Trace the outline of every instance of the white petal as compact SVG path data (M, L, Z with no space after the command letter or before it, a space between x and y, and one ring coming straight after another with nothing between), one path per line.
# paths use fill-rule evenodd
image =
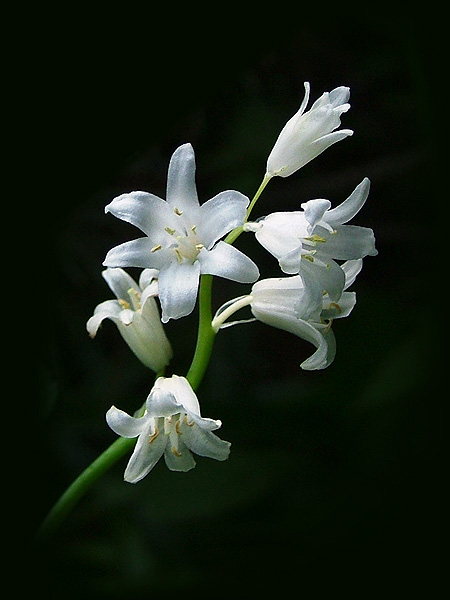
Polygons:
M136 483L146 476L156 464L163 454L167 444L167 437L164 432L158 432L155 438L155 432L153 428L142 433L139 437L131 457L126 468L124 476L125 481L132 483Z
M204 249L198 254L198 261L201 265L201 273L219 276L224 278L243 283L252 283L258 279L259 275L259 270L255 263L238 249L222 241L220 241L212 250L208 251Z
M377 251L375 247L375 240L373 230L368 228L350 225L343 225L337 228L334 234L330 234L319 227L317 231L327 239L326 243L320 245L317 255L321 257L328 256L338 260L351 260L363 258L369 255L373 256L377 255Z
M139 286L142 291L148 286L154 282L158 278L159 272L158 270L153 268L154 269L144 269L141 273L139 279Z
M106 421L110 428L121 437L130 438L138 436L148 425L148 420L147 416L136 418L129 415L125 412L113 406L106 412Z
M352 285L362 268L363 264L363 259L357 259L355 260L349 260L342 264L341 267L344 272L345 276L345 284L344 289L346 289Z
M191 144L184 144L178 148L173 154L170 161L167 179L167 192L166 197L168 203L172 209L176 208L180 211L194 212L199 206L195 182L195 155Z
M107 268L101 273L106 282L117 298L126 300L129 299L128 292L131 288L138 290L138 286L132 277L121 268Z
M167 259L167 255L164 250L156 251L151 251L154 247L148 237L144 237L124 243L111 249L107 254L103 263L104 266L113 267L129 267L152 268L160 269L166 263Z
M195 306L199 282L200 268L200 263L196 261L192 264L188 262L179 263L175 261L159 272L159 294L162 310L162 321L166 322L170 319L178 319L191 313Z
M172 211L166 202L160 198L152 194L146 192L136 191L137 192L125 193L115 198L110 204L105 207L105 213L109 212L118 218L132 224L140 229L150 237L158 233L170 224L170 220L172 217Z
M274 256L278 259L296 250L301 249L301 243L300 238L308 235L308 223L303 212L297 211L292 212L284 212L272 213L257 223L262 226L255 232L255 237L260 244Z
M180 428L183 436L183 440L187 447L197 455L211 458L216 460L223 461L228 458L231 444L229 442L222 440L210 431L203 429L196 423L188 425L183 421Z
M325 220L333 227L346 223L356 215L364 204L367 199L370 189L370 181L368 178L364 178L362 182L358 185L349 197L345 201L335 208L328 211Z
M312 142L310 147L312 155L310 160L318 155L328 148L332 145L344 139L349 136L352 136L354 132L348 129L343 129L341 130L324 135L313 142Z
M229 190L220 193L205 203L200 207L199 220L197 227L197 233L199 238L204 245L208 249L219 239L232 230L242 225L246 216L246 210L249 204L249 199L238 191Z
M94 313L87 322L86 327L88 332L91 337L95 337L96 334L100 325L105 318L109 318L113 320L118 319L121 312L123 310L119 303L115 300L108 300L96 306Z
M308 221L310 231L308 232L311 233L319 221L322 220L326 212L330 208L331 204L330 200L320 199L314 199L300 205L304 211L306 220Z
M187 411L195 415L200 416L200 406L197 397L186 378L174 375L169 378L162 378L158 379L157 384L160 389L166 391L174 396L178 404L179 404Z

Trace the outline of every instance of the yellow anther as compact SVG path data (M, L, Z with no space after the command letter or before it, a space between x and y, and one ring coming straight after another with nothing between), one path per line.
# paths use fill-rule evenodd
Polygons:
M178 262L181 264L183 261L183 257L179 249L177 248L175 248L175 252L177 256Z
M119 304L125 309L130 309L130 305L127 301L122 299L118 299Z
M151 252L155 252L162 249L162 245L160 244L158 244L154 246L151 250Z
M204 245L200 243L198 244L197 245L196 243L195 248L199 251L204 248Z
M177 457L181 457L182 455L178 450L178 449L172 446L171 449L172 453Z
M193 421L189 421L187 415L185 415L184 420L185 424L189 426L190 427L194 426L195 424L195 422Z
M155 441L159 434L159 431L157 427L155 427L155 430L153 434L149 436L149 438L148 443L150 444Z
M341 315L342 311L342 310L338 303L332 302L331 302L329 306L336 309Z
M175 426L176 433L179 435L182 435L182 433L180 429L181 424L179 419L178 421L177 419Z
M301 256L303 257L301 258L303 258L311 262L312 264L314 261L314 257L311 255L305 254Z
M170 235L173 236L175 234L176 230L169 227L165 227L165 231Z
M316 234L311 235L313 236L306 237L303 239L313 242L319 242L324 243L327 241L326 238L323 237Z
M179 209L177 208L179 207L174 207L174 212L177 216L181 216L183 213L184 212Z

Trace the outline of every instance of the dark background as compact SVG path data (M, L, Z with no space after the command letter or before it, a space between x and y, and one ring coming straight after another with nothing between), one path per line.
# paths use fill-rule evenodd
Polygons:
M340 24L274 21L265 27L216 29L215 20L181 33L155 19L144 32L131 27L113 31L101 23L58 29L40 45L41 57L35 63L40 146L34 157L43 180L39 190L48 213L39 229L39 252L46 257L45 279L36 268L40 283L36 357L40 399L33 434L33 501L25 519L32 531L66 486L117 437L106 426L103 415L112 404L131 412L141 405L151 388L153 375L135 359L111 322L106 322L93 342L84 327L96 304L113 296L100 275L106 250L139 235L139 231L103 213L104 206L119 193L139 188L164 197L168 161L175 148L189 140L196 150L198 195L203 202L225 189L236 189L252 197L264 174L266 159L283 124L299 109L305 79L311 83L311 101L338 85L349 85L352 108L341 121L356 134L334 146L288 179L274 178L259 201L253 216L298 208L301 202L322 196L339 205L366 175L373 181L369 200L353 222L374 229L380 255L368 258L354 286L358 302L350 318L334 322L339 353L326 372L303 372L298 366L313 350L305 341L257 322L219 333L208 372L198 391L203 415L224 421L219 436L232 442L232 454L225 464L198 457L196 469L187 474L171 473L162 462L135 487L122 481L125 458L108 472L77 506L47 547L33 552L34 580L49 597L78 597L82 593L111 598L129 593L196 593L201 596L298 589L317 571L316 585L321 589L331 568L341 564L340 577L349 582L369 568L369 575L361 580L361 598L388 572L408 573L407 580L414 583L429 563L439 571L441 398L431 385L437 362L437 319L431 311L442 294L431 276L439 240L433 237L435 222L434 124L429 81L430 30L420 20L344 18ZM196 329L196 314L166 326L174 349L173 372L184 375L192 358ZM278 264L248 235L236 243L259 264L262 276L277 276ZM215 279L214 308L250 288Z

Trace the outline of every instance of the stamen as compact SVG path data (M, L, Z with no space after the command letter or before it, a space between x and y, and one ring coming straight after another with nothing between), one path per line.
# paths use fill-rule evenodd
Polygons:
M196 243L195 248L199 251L204 248L204 245L200 243L198 244L197 245Z
M172 453L177 457L181 457L182 455L176 448L172 446L171 449Z
M181 216L183 213L184 212L179 209L177 208L179 207L174 207L174 212L177 216Z
M183 257L179 249L177 248L175 248L175 252L177 256L178 262L181 264L183 261Z
M125 309L130 309L130 305L127 301L122 299L118 299L119 304Z
M176 422L175 428L176 432L178 435L182 435L182 431L181 433L180 428L181 424L179 418Z
M326 238L323 237L316 234L311 235L311 236L303 238L305 240L310 241L315 243L316 242L324 243L327 241Z
M159 435L159 431L157 427L155 427L155 431L151 436L150 434L148 442L149 444L153 443L158 436Z
M154 246L151 250L151 252L155 252L162 249L162 245L160 244L158 244Z
M176 230L169 227L165 227L165 231L170 235L173 236L175 234Z
M193 421L189 421L187 415L185 415L183 421L184 419L184 423L188 426L191 427L195 425L195 422Z
M339 313L340 315L342 312L342 310L338 303L332 302L331 302L329 306L335 308Z

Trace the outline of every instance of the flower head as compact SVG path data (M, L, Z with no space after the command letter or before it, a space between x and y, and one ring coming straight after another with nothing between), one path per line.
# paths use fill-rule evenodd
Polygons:
M287 177L305 165L333 144L353 134L353 130L345 129L334 131L340 124L340 115L350 109L348 102L350 91L348 87L340 86L329 92L325 92L312 106L309 111L304 112L309 99L310 87L309 83L305 82L305 96L298 111L286 124L282 130L267 160L267 175Z
M232 325L249 321L226 322L227 318L248 304L255 319L274 327L290 332L311 343L316 347L316 351L299 366L306 370L314 370L323 369L330 365L334 359L336 352L336 341L331 326L334 319L346 317L350 314L356 302L356 293L343 291L338 302L332 301L328 294L324 294L320 304L313 314L305 315L301 308L305 305L302 298L307 292L303 280L299 275L289 277L264 279L254 284L250 295L241 297L227 303L218 310L212 324L215 330ZM345 277L344 290L352 284L362 267L362 260L348 260L341 266Z
M124 479L131 483L136 483L148 474L163 455L168 469L175 471L188 471L196 465L192 453L222 461L227 459L230 451L230 443L222 440L211 432L221 427L221 421L201 417L198 400L188 381L183 377L174 375L169 378L158 378L146 401L145 412L142 417L133 417L113 406L107 411L106 418L108 424L114 432L123 437L130 438L139 437L125 471Z
M107 268L102 274L107 283L116 296L117 300L108 300L100 304L95 308L93 316L88 320L86 327L91 337L95 337L100 325L105 318L111 319L117 326L123 338L142 363L156 372L168 364L172 356L172 350L161 323L159 312L154 296L158 294L157 285L157 271L149 269L142 271L138 285L132 277L120 268Z
M232 246L220 240L224 235L243 224L250 199L236 191L223 191L202 205L198 201L195 182L195 158L192 145L186 144L179 147L174 153L169 164L166 201L146 192L133 192L124 194L114 199L104 210L136 226L145 233L144 237L119 245L108 252L103 265L114 267L134 266L159 269L159 296L161 304L163 322L189 315L195 306L200 274L212 274L243 283L255 282L259 275L257 266L244 254Z
M339 302L345 283L345 275L336 260L354 260L363 258L368 255L376 255L374 235L372 229L358 226L345 225L363 206L369 194L370 184L369 178L365 178L341 205L333 209L329 200L321 199L311 200L301 205L302 211L272 213L255 223L246 224L246 229L254 232L259 243L278 259L282 271L288 274L300 274L305 284L306 292L303 297L304 306L301 311L307 318L320 304L323 292L327 292L332 301Z

